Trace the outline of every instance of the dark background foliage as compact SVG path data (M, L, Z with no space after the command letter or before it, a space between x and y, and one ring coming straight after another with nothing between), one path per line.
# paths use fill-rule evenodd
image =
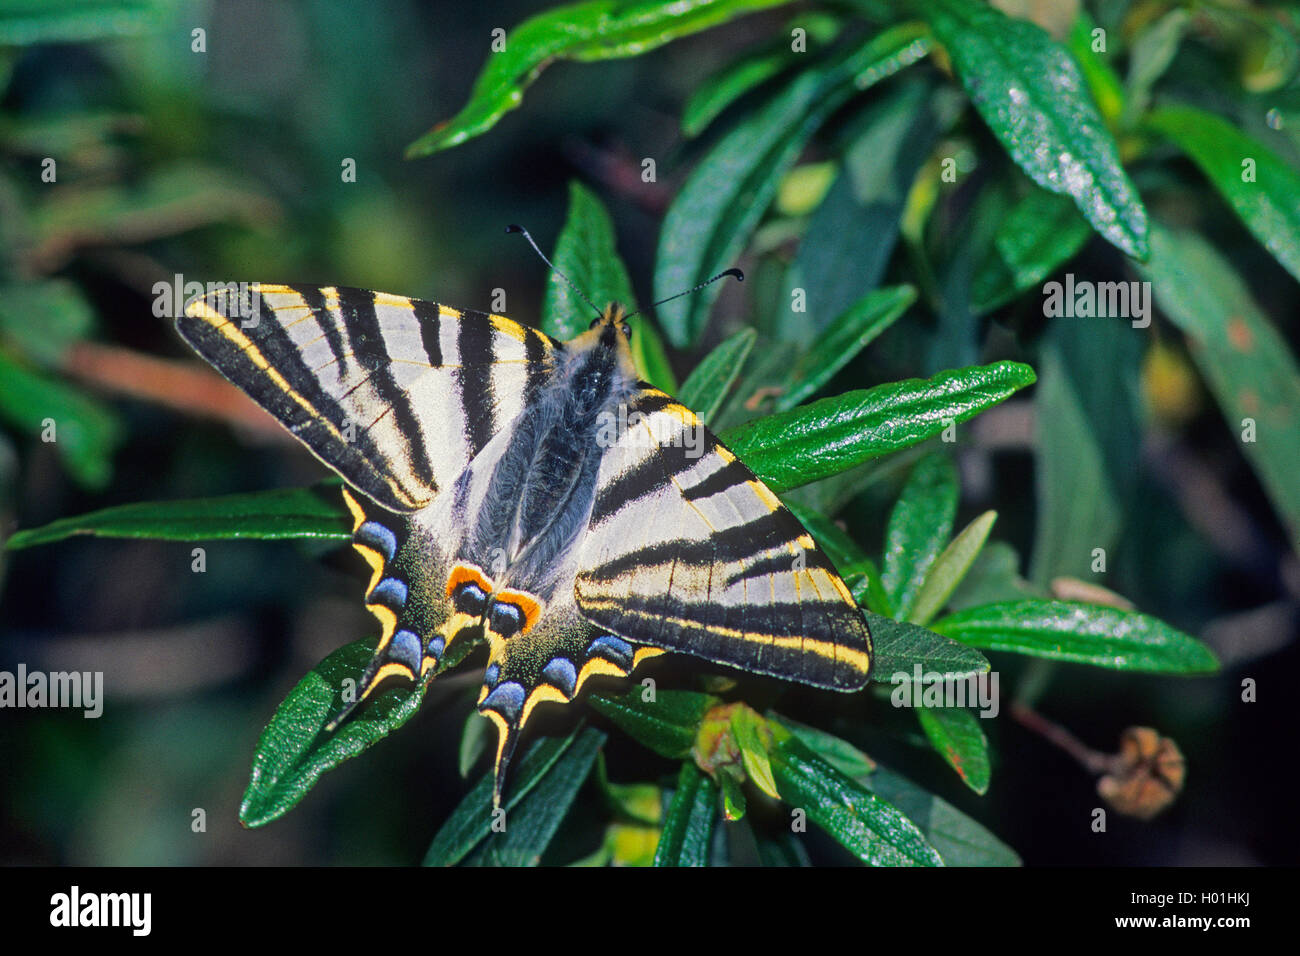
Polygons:
M12 377L0 437L0 514L7 532L112 505L310 485L323 469L218 388L154 309L156 281L240 278L371 287L484 310L504 288L511 317L539 318L548 281L543 265L503 225L524 222L549 250L566 217L572 180L584 181L609 210L638 302L654 297L661 223L694 166L766 102L773 86L755 86L695 138L683 135L683 103L736 57L786 43L793 18L831 15L867 36L899 18L887 2L803 5L757 13L631 59L552 66L491 131L429 158L403 159L408 145L467 103L494 28L512 28L547 4L132 2L108 13L89 0L0 15L0 355L55 386L24 406ZM1050 232L1052 270L992 309L972 309L999 224L1035 189L963 97L949 57L933 56L830 113L739 254L751 281L722 292L699 342L669 350L678 382L726 335L750 324L763 331L752 360L782 361L782 340L814 336L779 316L799 282L855 298L849 277L876 269L878 284L916 283L920 302L834 378L826 395L1009 357L1034 366L1040 383L975 420L956 452L962 491L955 527L996 508L996 555L1042 590L1059 574L1088 577L1086 555L1101 527L1110 541L1105 586L1212 647L1224 666L1214 677L1177 678L995 655L1004 687L1098 750L1113 751L1124 727L1151 725L1178 742L1190 768L1185 793L1152 822L1112 816L1107 834L1089 830L1096 781L1074 759L1004 713L988 724L993 782L984 796L967 789L906 720L867 735L868 751L981 822L1031 864L1239 864L1295 862L1300 846L1292 803L1289 685L1297 675L1295 517L1269 495L1183 332L1162 310L1143 333L1099 319L1045 320L1041 282L1068 272L1103 282L1147 275L1068 212ZM321 541L212 541L197 575L188 543L79 538L0 555L0 668L103 669L109 698L102 719L66 712L0 712L0 859L7 863L167 864L416 862L469 786L455 770L478 673L439 678L416 718L380 746L331 773L294 812L263 830L241 830L236 814L260 729L296 681L330 651L376 630L359 599L363 578L355 554ZM1116 40L1110 64L1125 78L1128 110L1185 102L1224 116L1295 169L1300 152L1295 14L1265 5L1102 2L1087 7ZM1152 216L1210 239L1228 276L1204 275L1230 312L1241 304L1240 282L1295 356L1297 281L1250 232L1195 165L1146 127L1120 124L1119 148ZM904 452L840 491L809 492L873 557L916 453ZM605 730L610 779L675 781L678 769L592 716ZM590 785L581 792L556 863L592 853L602 842L603 796ZM854 738L845 702L786 690L781 711ZM45 445L32 424L52 402L68 402L83 432ZM1255 381L1268 401L1297 393L1263 366L1237 369L1234 386ZM870 202L848 203L828 182L849 167L874 182ZM844 862L843 850L816 832L807 845L816 862ZM1021 4L1020 13L1047 19L1066 4ZM58 182L41 182L44 157L58 157ZM666 683L693 671L689 661L664 666ZM1242 704L1239 685L1258 680L1259 702ZM939 177L943 157L957 159L957 183ZM207 833L191 832L193 808L206 810ZM206 53L191 52L193 28L206 29ZM656 158L656 181L642 181L642 158ZM356 160L356 182L339 176L346 158ZM762 684L752 702L765 705L777 692ZM750 853L736 828L734 859Z

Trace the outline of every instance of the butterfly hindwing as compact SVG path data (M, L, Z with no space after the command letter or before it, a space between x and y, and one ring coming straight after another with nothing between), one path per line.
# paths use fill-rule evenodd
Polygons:
M646 387L627 404L627 426L602 462L590 526L582 547L576 591L578 606L588 620L626 638L748 670L836 690L858 690L866 684L871 657L870 631L836 570L803 527L767 487L685 408L658 390Z
M410 512L426 506L523 407L550 374L558 342L503 317L387 294L347 288L252 284L218 289L190 302L177 324L182 335L207 360L279 420L314 453L356 488L392 512Z

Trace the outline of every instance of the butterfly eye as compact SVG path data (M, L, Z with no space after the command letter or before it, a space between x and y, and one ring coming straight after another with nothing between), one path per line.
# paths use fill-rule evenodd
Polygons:
M524 623L524 614L521 608L514 604L507 602L498 602L493 604L488 614L488 627L496 634L504 639L508 639L521 631Z
M459 612L474 617L480 617L483 613L486 606L487 595L480 586L472 582L464 582L457 587L452 598L454 608Z
M621 326L621 330L624 336L630 338L632 334L632 330L630 324L625 323Z

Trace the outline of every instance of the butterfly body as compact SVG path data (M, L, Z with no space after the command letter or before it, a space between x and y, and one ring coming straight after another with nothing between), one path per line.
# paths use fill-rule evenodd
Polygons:
M621 308L610 305L584 334L564 344L506 319L363 290L260 285L218 292L191 302L177 327L196 350L273 414L346 481L345 498L354 520L353 545L373 570L364 601L383 626L380 641L355 701L333 720L331 729L388 679L427 680L485 642L490 652L477 707L498 726L496 800L518 736L539 704L572 701L592 675L627 676L644 659L670 650L831 689L852 691L865 685L870 664L870 634L845 585L809 535L772 493L682 405L636 377Z

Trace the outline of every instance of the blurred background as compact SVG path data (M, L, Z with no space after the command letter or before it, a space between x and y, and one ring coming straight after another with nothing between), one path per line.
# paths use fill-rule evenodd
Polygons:
M680 132L682 104L707 75L780 29L790 11L758 14L632 60L550 68L518 109L487 134L429 159L403 160L405 146L465 103L495 27L508 28L549 5L523 0L486 4L383 2L39 3L0 2L0 353L32 378L10 378L0 408L0 528L7 533L111 505L307 485L325 469L219 384L155 310L155 283L239 279L368 287L487 310L494 288L507 290L509 315L528 323L539 313L546 269L503 225L523 222L547 250L563 221L571 179L587 183L608 205L640 300L648 301L661 216L702 147ZM190 544L81 538L0 555L0 669L103 670L107 704L99 720L68 711L0 710L0 861L9 864L226 864L415 863L464 790L455 758L477 680L440 681L416 719L372 751L332 772L294 812L260 831L242 831L236 815L259 732L285 694L326 653L376 629L361 604L364 570L350 549L286 542L208 542L205 573L192 573ZM1208 642L1224 661L1221 675L1191 681L1064 667L1044 675L1039 709L1096 749L1114 751L1123 727L1147 724L1176 739L1189 761L1187 790L1168 811L1147 824L1113 815L1108 839L1090 833L1083 808L1097 805L1093 780L1072 758L1004 715L989 730L996 762L989 794L974 796L932 755L911 758L908 773L992 829L1030 864L1293 864L1300 855L1292 786L1298 569L1288 534L1179 341L1157 322L1144 345L1076 356L1071 368L1098 385L1085 407L1113 412L1103 451L1121 508L1109 584L1145 610ZM1026 576L1041 509L1033 421L1045 383L983 417L961 459L964 493L958 523L997 507L1002 553ZM1295 353L1298 315L1295 282L1265 254L1186 163L1172 168ZM943 328L921 314L907 317L836 379L836 390L931 374L944 365ZM1039 369L1044 320L1034 295L973 327L972 358L1019 358ZM862 491L846 510L851 531L875 548L901 473ZM1281 111L1273 147L1296 164L1300 102L1293 71L1257 95ZM797 178L743 267L789 262L793 252L778 226L800 216ZM1250 66L1215 43L1187 41L1172 76L1236 74ZM986 130L970 118L947 134L973 184L999 153ZM722 296L709 343L763 310L764 283ZM931 220L940 236L966 227L975 186L945 188ZM1113 278L1115 252L1093 238L1070 269ZM874 89L814 146L805 166L835 155L835 129L850 127L878 98ZM54 407L79 424L55 444L41 442L38 423ZM664 770L615 733L610 765ZM998 661L1005 682L1033 677L1020 660ZM1259 681L1259 702L1240 702L1243 677ZM641 181L643 156L657 156L657 182ZM680 378L699 356L672 353ZM206 833L191 831L193 809L206 810ZM356 160L355 183L339 175L346 159ZM883 754L912 746L902 739L880 743ZM1101 4L1118 21L1131 4ZM1090 340L1057 345L1087 353Z

